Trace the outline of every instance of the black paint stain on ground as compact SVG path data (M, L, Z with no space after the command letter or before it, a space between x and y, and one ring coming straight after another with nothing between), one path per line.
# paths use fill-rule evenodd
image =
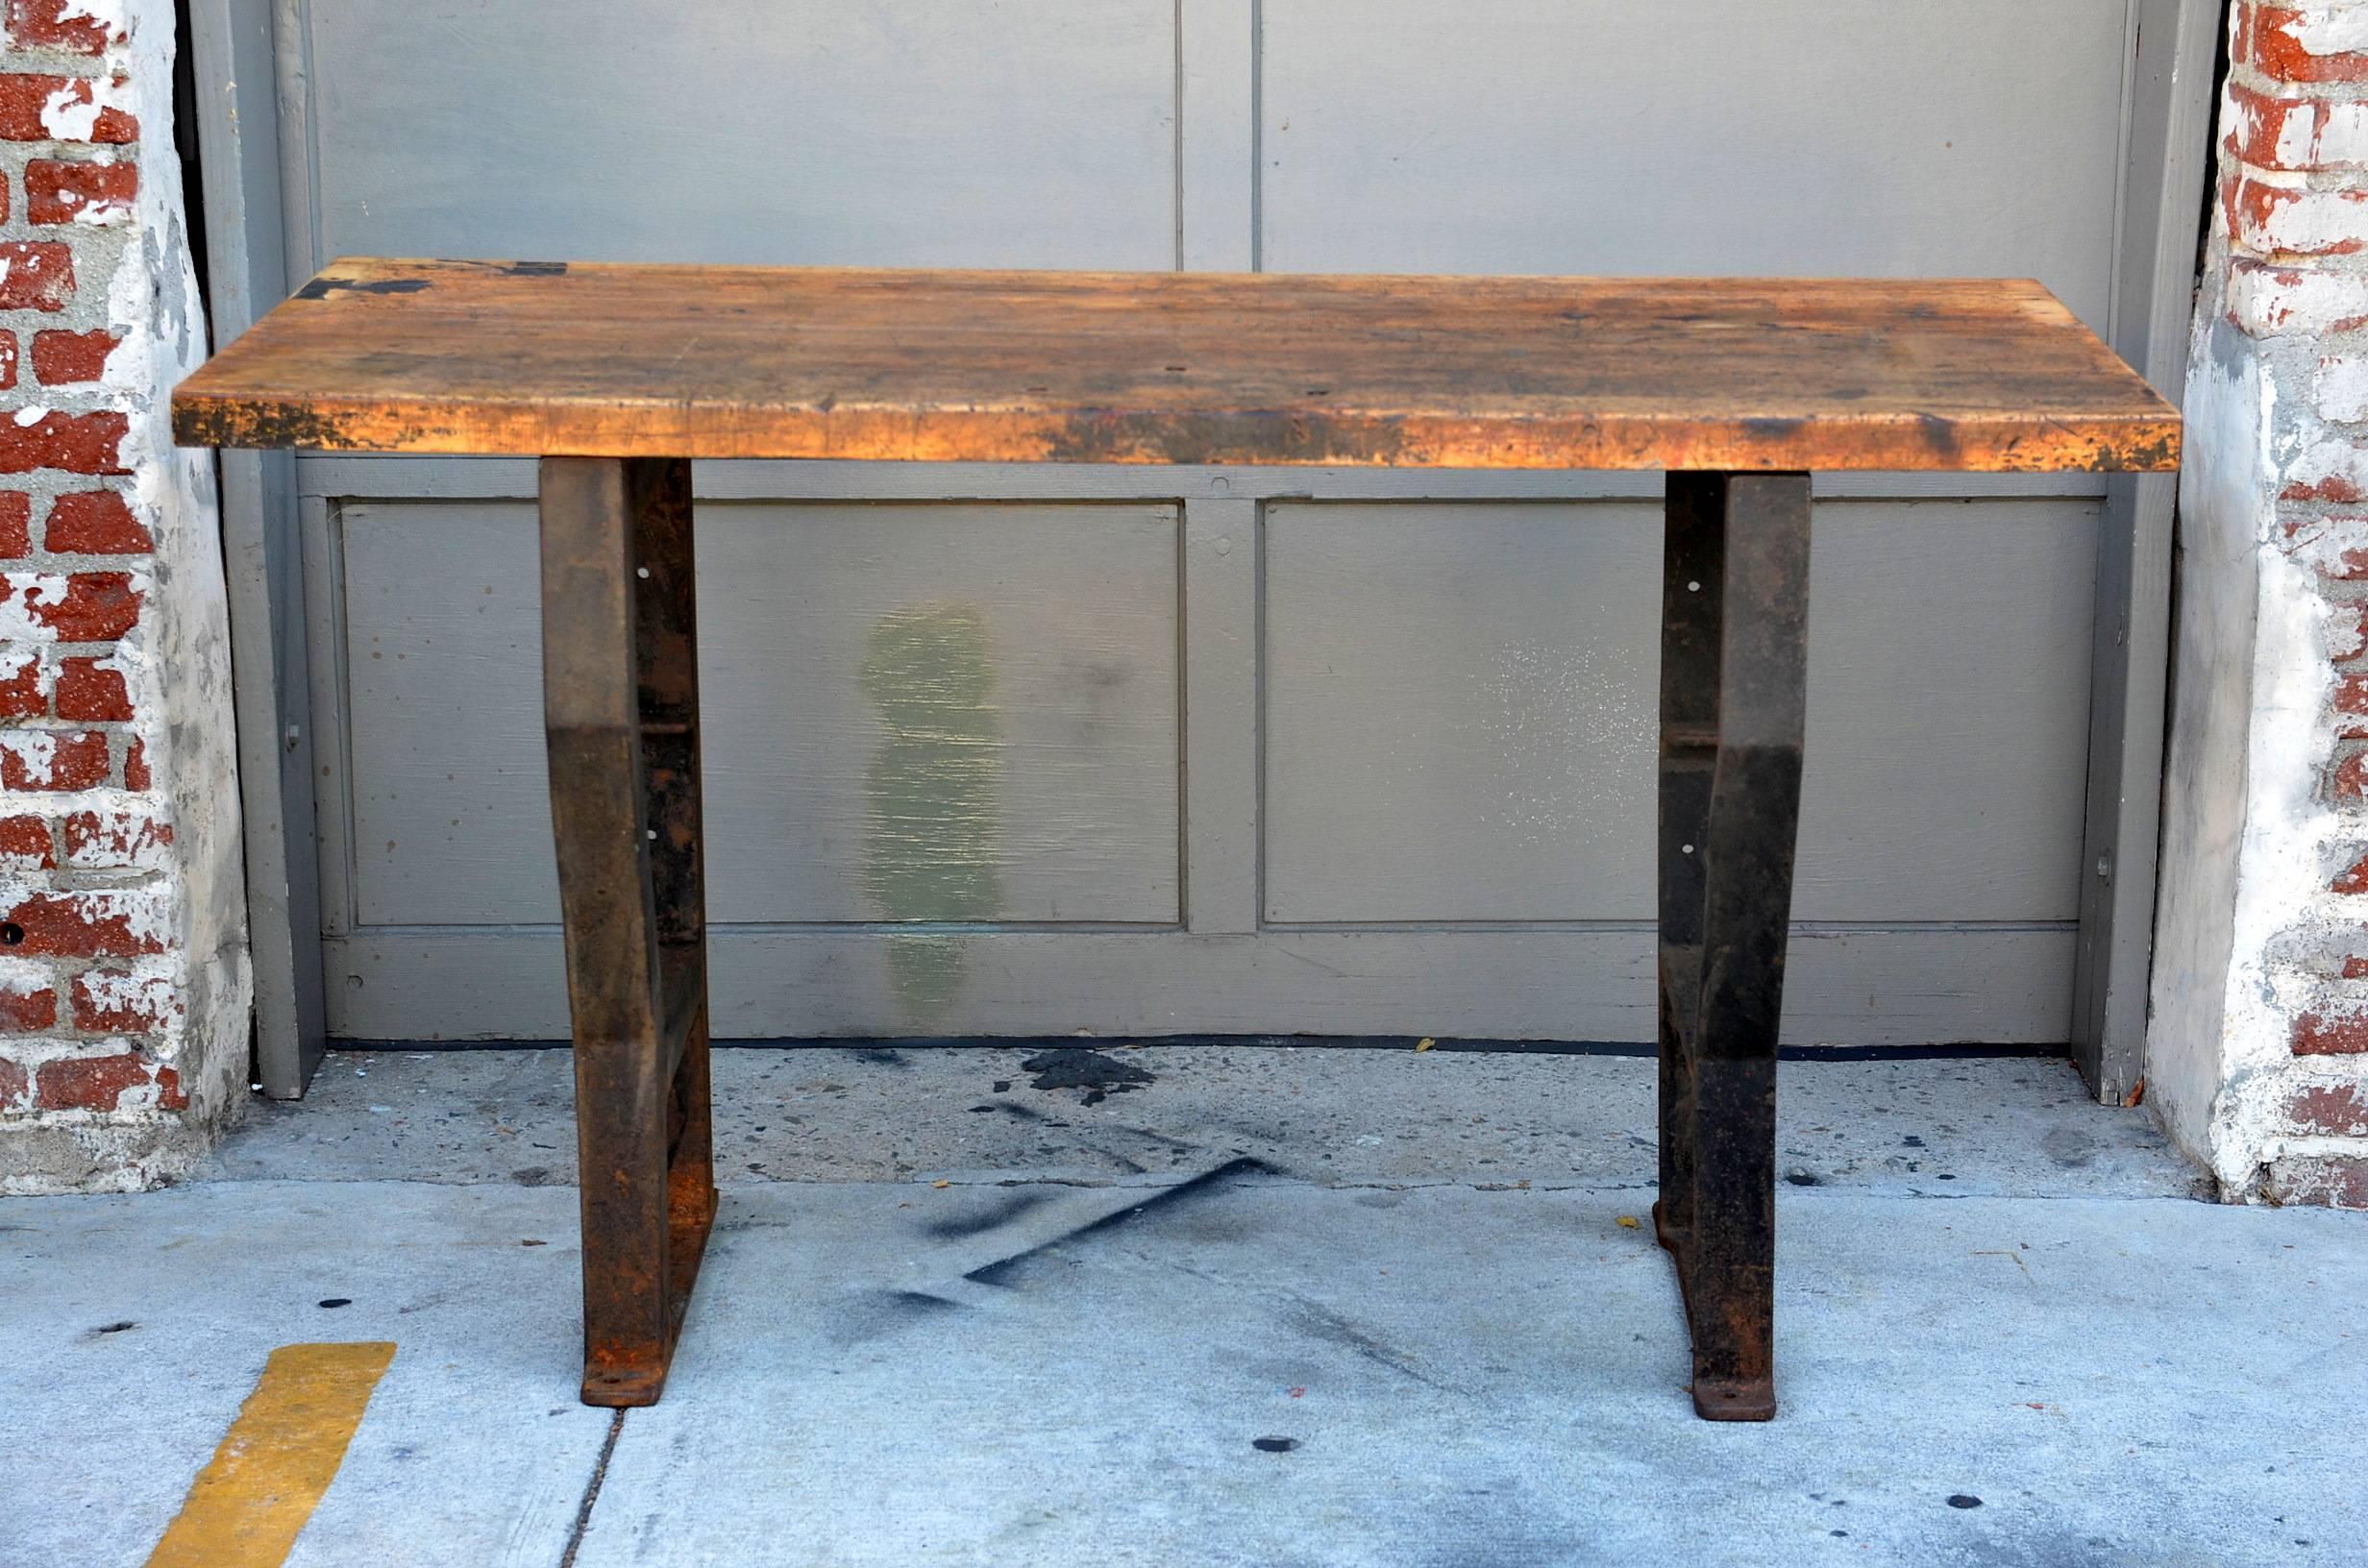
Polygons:
M1301 1334L1337 1346L1377 1365L1430 1387L1440 1388L1443 1386L1406 1360L1402 1355L1331 1310L1294 1293L1282 1317L1287 1326Z
M960 1309L957 1302L923 1291L876 1289L851 1293L827 1305L822 1315L823 1334L829 1344L842 1349L886 1336L911 1325Z
M1032 1264L1043 1260L1046 1255L1073 1241L1130 1223L1146 1213L1169 1211L1207 1193L1240 1176L1272 1173L1273 1167L1252 1157L1239 1157L1180 1184L1161 1189L1144 1202L1096 1219L1024 1250L970 1271L963 1277L976 1284L1000 1286L1016 1286Z
M99 1326L89 1331L92 1335L109 1335L132 1330L138 1326L135 1320L121 1320Z
M1023 1190L1003 1195L999 1201L971 1213L925 1221L919 1228L924 1234L938 1239L957 1239L984 1234L1013 1222L1049 1200L1049 1193Z
M352 1304L352 1298L333 1297L319 1299L317 1306L323 1309L339 1309Z
M865 1065L908 1069L912 1066L898 1049L878 1046L851 1046L843 1048L847 1056Z
M398 278L370 281L362 281L323 276L314 279L299 289L294 297L300 300L314 301L326 299L333 291L384 295L409 294L424 291L432 286L427 279Z
M1261 1452L1276 1454L1292 1452L1299 1446L1298 1439L1283 1436L1264 1436L1252 1439L1252 1447Z
M1951 1507L1961 1509L1969 1509L1981 1507L1984 1502L1978 1497L1968 1494L1954 1494L1945 1499Z
M1068 1123L1052 1119L1043 1113L1022 1103L1006 1101L997 1101L971 1108L974 1110L998 1113L1024 1121L1039 1123L1051 1127L1068 1127Z
M1067 1047L1045 1051L1023 1062L1022 1070L1037 1074L1030 1086L1041 1090L1076 1089L1084 1091L1081 1104L1098 1104L1110 1094L1127 1092L1156 1081L1154 1075L1138 1066L1083 1047Z

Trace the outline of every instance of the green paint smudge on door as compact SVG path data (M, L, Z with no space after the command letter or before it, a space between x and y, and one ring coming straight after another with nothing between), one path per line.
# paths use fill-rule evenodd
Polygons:
M995 676L983 613L974 605L940 604L893 611L881 617L869 635L860 679L882 731L865 773L867 811L863 854L863 886L883 919L894 921L974 921L993 919L1001 911L998 865L1001 722L994 701ZM941 1013L961 989L967 963L966 938L917 935L892 937L888 953L889 979L907 1016L925 1022Z

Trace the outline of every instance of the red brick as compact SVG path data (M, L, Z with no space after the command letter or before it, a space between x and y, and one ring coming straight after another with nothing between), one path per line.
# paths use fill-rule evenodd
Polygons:
M2331 884L2331 891L2340 894L2368 894L2368 856L2364 856L2337 875Z
M33 361L37 379L46 386L95 382L102 378L108 357L123 339L104 331L78 332L49 329L36 333L33 346Z
M0 491L0 558L21 558L30 551L30 533L31 497L21 491Z
M111 766L111 748L108 735L98 731L12 731L0 735L0 787L12 791L73 791L96 787L106 781Z
M2368 978L2368 956L2349 955L2343 959L2341 973L2344 979L2357 979Z
M51 989L43 988L27 993L11 989L0 989L0 1032L30 1033L44 1031L54 1027L58 1013L56 992Z
M155 954L164 949L159 938L135 926L140 894L112 891L31 893L11 908L0 910L0 955L34 957L132 957ZM12 944L7 941L12 926L20 939Z
M127 573L120 572L72 573L61 580L55 577L37 578L30 585L22 581L0 583L0 603L20 590L26 593L25 615L52 629L61 641L80 643L114 641L137 624L144 596Z
M2335 729L2338 736L2352 738L2368 736L2368 674L2347 673L2338 675L2333 698L2333 707L2336 715Z
M103 221L129 210L137 189L137 165L128 161L104 162L34 159L25 167L26 221L37 226Z
M143 981L123 971L97 971L75 978L70 995L74 1027L85 1032L125 1035L157 1034L172 1026L182 1017L182 1006L167 983Z
M2271 1163L2267 1191L2279 1204L2321 1206L2346 1210L2368 1210L2368 1157L2346 1155L2290 1156Z
M30 1090L30 1079L22 1065L0 1056L0 1110L13 1109L24 1104Z
M2297 1017L2292 1028L2291 1048L2295 1055L2343 1055L2368 1053L2368 1015L2355 1014L2325 1015L2306 1012Z
M124 765L124 787L132 791L145 791L152 787L152 778L143 740L134 736L128 743Z
M2287 484L2280 491L2280 499L2288 502L2306 502L2318 501L2344 503L2357 502L2363 499L2363 493L2353 479L2343 474L2331 474L2313 481L2295 481Z
M0 819L0 869L12 870L46 870L55 868L56 863L51 832L47 821L39 816L19 815Z
M2368 1136L2368 1092L2361 1086L2347 1084L2307 1085L2294 1094L2288 1106L2288 1120L2296 1131L2307 1135L2342 1137Z
M24 656L14 674L0 678L0 720L48 717L50 698L43 666L37 657Z
M2368 752L2355 751L2339 759L2334 769L2331 780L2331 792L2337 803L2349 805L2368 802Z
M112 411L68 414L52 410L31 425L19 425L12 418L0 418L0 473L24 473L49 467L85 475L118 475L130 472L120 461L120 445L128 429L128 415Z
M80 553L138 553L153 551L154 541L148 530L133 514L123 497L114 491L102 490L71 493L58 497L51 508L45 526L45 548L54 552Z
M150 867L160 861L162 849L173 843L173 827L139 814L86 811L67 816L62 822L66 865L82 870L118 870Z
M77 288L70 246L57 241L0 241L0 260L8 263L4 277L0 277L0 308L14 309L27 308L52 312L65 308ZM5 202L0 200L0 222L6 218Z
M13 331L0 331L0 390L12 389L16 385L20 355L18 339ZM0 221L4 221L6 215L0 212ZM0 180L0 187L6 183Z
M55 712L59 718L86 723L127 722L136 717L121 671L105 667L99 657L74 656L61 660L55 690Z
M2354 255L2368 247L2368 192L2342 188L2325 190L2298 188L2243 178L2230 194L2227 205L2231 234L2235 243L2259 255L2325 257ZM63 220L44 218L28 168L28 215L36 222Z
M2227 84L2230 112L2224 115L2226 131L2222 147L2236 159L2258 167L2285 169L2300 167L2282 159L2282 148L2292 127L2301 125L2305 135L2314 135L2320 110L2318 99L2272 96L2234 81Z
M62 110L85 107L92 103L96 85L92 79L26 73L0 75L0 140L85 140L103 143L128 143L137 139L136 116L113 106L98 109L88 136L73 138L56 136L45 123L45 110L62 92Z
M2305 12L2291 7L2269 5L2246 6L2231 58L2251 64L2267 76L2289 83L2368 82L2368 55L2346 52L2314 55L2305 47L2299 35Z
M37 1075L37 1105L43 1110L116 1111L123 1092L153 1082L149 1065L137 1055L128 1053L111 1056L54 1059L40 1064Z
M20 47L51 47L87 55L101 55L111 42L123 42L123 32L90 16L79 0L8 0L7 16L11 37Z

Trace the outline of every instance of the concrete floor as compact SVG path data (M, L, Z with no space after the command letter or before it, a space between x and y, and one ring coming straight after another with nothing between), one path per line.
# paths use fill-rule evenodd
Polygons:
M2367 1554L2368 1215L2208 1205L2141 1115L2085 1106L2068 1068L2033 1060L1792 1064L1783 1072L1779 1421L1766 1428L1695 1422L1674 1287L1646 1218L1652 1065L1640 1059L1193 1047L1114 1052L1069 1078L1147 1074L1128 1089L1037 1087L1023 1051L733 1051L717 1058L725 1208L666 1401L617 1421L575 1403L575 1220L563 1057L547 1051L333 1057L304 1105L264 1110L196 1183L160 1194L0 1203L0 1562L42 1568L141 1563L276 1344L389 1338L401 1346L337 1478L288 1560L299 1564L2358 1564Z

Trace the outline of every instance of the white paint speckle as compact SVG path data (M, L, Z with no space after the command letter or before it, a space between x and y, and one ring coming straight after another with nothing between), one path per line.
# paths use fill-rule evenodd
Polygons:
M78 80L52 91L38 114L43 130L53 138L69 141L86 141L92 135L101 113L110 110L123 111L132 110L127 81L113 76Z

